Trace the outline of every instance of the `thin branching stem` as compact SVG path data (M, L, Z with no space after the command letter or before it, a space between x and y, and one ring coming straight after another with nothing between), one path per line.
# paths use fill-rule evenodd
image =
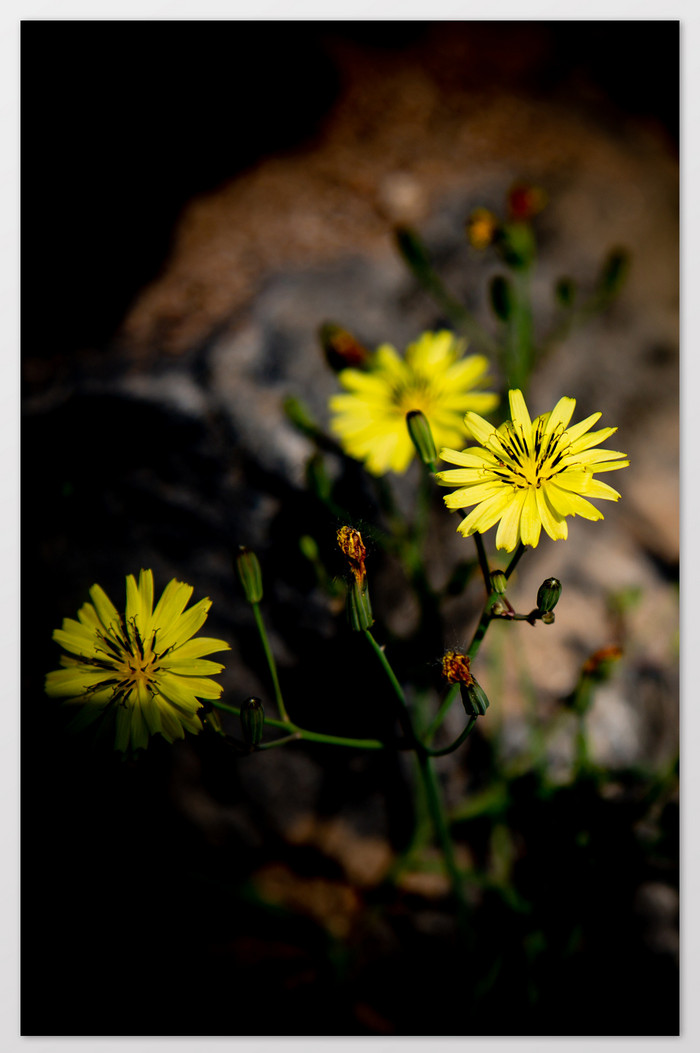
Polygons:
M267 662L273 686L274 694L280 715L283 721L289 723L289 717L284 702L278 676L275 660L272 652L260 609L259 603L253 603L252 606L256 624Z

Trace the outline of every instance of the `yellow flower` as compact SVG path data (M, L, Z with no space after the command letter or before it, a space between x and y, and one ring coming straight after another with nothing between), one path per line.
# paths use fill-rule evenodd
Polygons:
M186 730L196 734L202 726L197 715L202 699L218 699L223 688L207 675L220 673L224 667L201 656L231 648L225 641L207 637L193 638L205 621L212 602L205 598L185 612L193 587L172 579L153 610L153 572L141 570L138 585L133 574L126 577L126 614L121 616L101 587L95 583L89 591L93 603L84 603L78 613L78 620L64 618L62 628L53 632L53 638L70 654L61 656L61 668L46 675L46 693L70 703L84 703L83 718L84 724L108 712L115 716L115 748L124 751L148 746L149 735L160 733L169 742L183 737Z
M589 431L602 414L596 413L568 429L575 406L575 399L566 397L560 399L552 411L531 421L522 393L512 389L509 393L511 417L497 429L474 413L466 413L465 424L481 445L459 452L452 449L441 449L440 458L461 467L437 473L440 484L460 487L444 498L447 507L453 509L475 506L457 528L465 536L485 531L500 521L496 538L497 548L512 551L520 542L534 548L538 543L542 526L552 539L565 539L568 533L566 517L579 515L590 520L601 520L604 515L587 499L619 500L620 494L607 484L594 478L594 474L619 469L630 465L626 455L616 451L593 449L615 432L617 428L607 428L594 432Z
M466 344L444 329L439 332L427 332L407 348L405 358L401 358L392 345L384 344L371 356L366 370L346 369L339 374L339 379L347 393L335 395L330 399L331 427L349 455L364 462L371 474L382 475L389 471L403 473L416 453L406 425L406 414L419 409L427 418L437 445L458 442L463 436L463 415L468 409L487 413L498 404L498 395L474 389L477 385L488 384L488 360L480 355L462 356Z

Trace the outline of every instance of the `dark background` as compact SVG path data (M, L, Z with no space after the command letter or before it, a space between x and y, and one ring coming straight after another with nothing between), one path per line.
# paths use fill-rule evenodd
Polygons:
M204 737L182 751L154 741L145 763L130 764L63 736L63 718L41 692L44 673L57 664L51 630L86 598L67 572L83 560L115 600L120 594L124 551L154 552L183 563L198 550L241 536L249 496L222 496L219 483L226 436L154 414L107 396L69 399L55 412L26 419L23 442L22 1034L673 1034L678 1025L676 969L668 956L654 955L643 941L632 900L641 876L672 879L677 852L677 806L667 806L656 857L642 857L631 832L644 807L635 788L607 805L591 785L578 785L546 805L528 775L515 784L509 820L529 846L518 877L536 917L519 915L497 897L486 899L466 955L449 926L449 911L379 888L368 895L365 912L391 918L385 928L354 952L300 914L264 909L245 884L254 868L291 850L276 839L270 815L256 813L254 785L240 768ZM24 22L22 30L22 341L24 358L48 362L48 371L25 380L28 394L50 393L53 370L82 373L85 353L109 349L130 304L166 261L178 215L192 196L222 184L263 157L312 141L331 113L340 85L328 40L346 37L376 58L418 42L432 30L426 23L235 23ZM463 76L497 81L513 91L564 97L659 121L673 143L678 137L678 23L458 23L453 32L475 34L492 60ZM330 815L349 796L365 814L379 797L389 837L399 847L407 838L412 818L402 810L407 772L397 761L387 770L371 758L360 763L306 749L323 785L319 798ZM173 801L176 786L200 783L223 807L245 805L250 831L213 844ZM142 483L142 464L157 463L165 481L186 481L216 511L209 528L186 507L176 519ZM309 848L291 852L296 872L335 879L331 864ZM330 670L336 641L324 639L311 613L301 628ZM584 935L581 952L562 970L573 906ZM242 614L224 612L212 635L241 632ZM521 45L535 36L540 58L524 68L516 60ZM475 989L496 968L502 984L473 1003ZM551 946L551 956L538 959L529 943L534 930ZM538 850L558 844L546 874L537 867ZM371 710L371 698L353 709L359 735ZM476 768L490 769L484 742L471 756ZM278 480L264 480L292 504L299 499ZM289 573L287 584L305 597L309 584ZM487 830L473 829L476 851L486 851ZM582 866L580 831L590 847Z

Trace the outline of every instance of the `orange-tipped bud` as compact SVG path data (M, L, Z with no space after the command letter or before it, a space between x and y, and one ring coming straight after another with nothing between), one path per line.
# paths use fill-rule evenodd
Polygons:
M499 226L497 217L489 210L485 208L477 208L468 218L466 231L469 242L475 249L482 250L492 244L495 239Z
M583 674L589 676L600 676L605 677L609 672L611 663L620 659L623 653L622 649L616 645L612 645L602 648L594 652L584 663L582 669Z

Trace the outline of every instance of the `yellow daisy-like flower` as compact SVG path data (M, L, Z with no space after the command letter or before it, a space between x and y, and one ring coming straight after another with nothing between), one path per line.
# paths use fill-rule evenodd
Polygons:
M467 342L457 339L450 331L424 332L415 343L408 345L404 359L388 344L381 345L371 357L366 370L346 369L340 372L339 379L347 393L335 395L330 399L331 427L349 455L364 462L367 470L376 475L405 472L415 452L406 424L406 413L417 410L423 412L431 427L436 445L455 443L463 438L463 414L469 410L488 412L498 404L498 395L476 389L478 385L488 385L488 360L482 355L462 356Z
M207 617L212 601L204 598L185 612L193 587L172 579L153 609L153 576L151 570L141 570L138 585L133 574L126 577L126 611L122 617L98 583L89 590L92 603L84 603L78 613L78 620L65 618L61 629L55 630L52 637L70 654L60 657L61 668L46 675L46 693L70 703L84 703L84 723L90 722L110 710L116 721L115 748L122 751L147 747L149 736L160 732L169 743L183 737L186 730L196 734L202 726L197 715L202 699L219 699L222 687L208 675L220 673L224 667L201 656L231 648L225 641L204 637L193 639Z
M463 450L442 449L440 458L461 467L437 473L440 484L460 487L444 499L448 509L474 507L457 528L465 536L485 531L499 522L496 538L496 547L511 552L520 543L533 547L538 544L542 526L552 539L566 539L568 531L566 517L578 515L590 520L600 520L604 516L588 499L618 500L621 494L605 483L593 477L595 473L617 470L630 465L625 453L593 449L615 432L616 428L589 431L602 414L596 413L568 428L576 404L574 398L562 397L552 411L531 421L522 393L513 389L509 393L511 417L497 429L475 413L466 413L465 424L481 445Z

